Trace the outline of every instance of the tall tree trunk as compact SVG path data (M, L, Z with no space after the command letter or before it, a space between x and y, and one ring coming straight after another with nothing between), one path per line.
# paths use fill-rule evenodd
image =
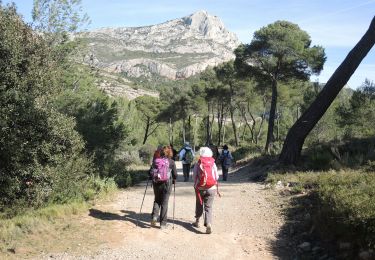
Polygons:
M271 105L269 115L269 122L268 127L267 138L265 147L265 151L266 153L270 153L270 149L273 143L274 139L273 131L274 129L274 124L276 108L277 100L277 81L274 79L272 83L272 92Z
M279 141L280 139L280 116L279 111L277 108L276 113L277 129L276 140Z
M247 124L244 124L242 136L241 140L242 138L242 144L245 140L245 136L246 132Z
M211 110L212 108L211 114L212 112L212 116L210 120L211 120L210 125L210 137L209 141L208 145L209 144L213 142L212 138L213 140L213 133L212 135L214 123L215 118L214 107L213 105L212 107Z
M150 118L147 118L146 124L144 137L143 142L143 146L146 142L148 137L148 134L150 126Z
M247 110L252 120L252 124L250 129L251 133L251 137L252 143L258 143L255 140L255 134L256 124L256 120L252 113L251 112L250 107L250 103L248 100L247 105Z
M258 132L256 135L255 144L258 144L259 140L261 136L263 125L265 120L265 116L263 113L259 127Z
M194 144L193 142L194 148L193 146L194 151L196 150L195 147L196 147L197 139L197 123L198 119L197 115L195 115L195 119L194 132Z
M345 59L330 78L327 83L310 106L290 129L285 140L282 151L279 158L279 161L285 164L296 164L300 158L302 147L307 136L327 110L338 94L348 81L363 59L368 53L375 43L375 17L373 17L369 28L365 34L350 52Z
M174 121L171 126L171 134L172 132L171 137L171 144L174 144L174 124L175 126Z
M186 138L185 125L185 117L182 121L182 128L183 142L185 143L186 142Z
M223 134L222 141L224 145L225 143L225 130L226 118L224 118L223 127Z
M255 121L251 113L250 114L251 117L253 121L252 125L251 126L246 117L246 115L245 108L239 106L239 110L245 123L245 127L246 129L246 125L249 129L251 134L251 139L253 144L254 142L254 131L253 131L254 129ZM245 133L245 130L244 131Z
M173 143L172 136L172 127L171 118L169 118L169 126L168 130L169 138L169 143L172 144Z
M217 115L218 131L218 135L217 144L220 145L221 141L221 136L223 120L223 105L222 103L218 103L217 110Z
M267 102L265 97L263 100L264 108L264 110L262 115L260 125L258 131L256 135L256 142L254 143L258 144L262 131L263 126L265 119L266 108L266 104Z
M191 136L191 115L189 115L188 118L188 126L187 135L187 139L190 143L192 139Z
M232 125L235 141L235 146L238 146L239 144L238 139L237 130L234 118L234 108L231 103L230 112L230 113Z
M209 113L206 118L206 144L208 144L210 140L210 118Z

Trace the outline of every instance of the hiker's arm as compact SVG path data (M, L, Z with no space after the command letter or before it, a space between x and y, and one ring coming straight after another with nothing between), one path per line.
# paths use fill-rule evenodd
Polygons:
M197 177L198 169L199 165L198 167L198 163L195 163L194 167L193 168L193 177L192 178L195 184L195 182Z
M213 167L214 175L217 181L218 179L219 181L219 176L216 164L214 164Z
M179 153L178 156L179 156L179 160L182 161L183 157L184 157L185 151L183 148Z

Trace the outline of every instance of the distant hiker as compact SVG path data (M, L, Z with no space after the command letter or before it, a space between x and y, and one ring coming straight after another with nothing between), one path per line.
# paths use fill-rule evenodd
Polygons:
M222 171L223 175L223 181L227 181L228 174L229 168L232 165L233 157L228 149L228 147L226 144L223 146L223 150L219 157L219 161L221 162Z
M185 142L184 147L180 150L179 154L179 158L182 162L183 168L184 182L186 182L189 180L189 176L191 167L191 164L194 158L194 153L191 147L190 146L189 142Z
M177 157L178 155L177 149L176 151L171 143L170 145L169 145L172 151L173 156L172 157L173 160L175 161L179 158Z
M209 234L212 232L212 208L215 195L218 191L218 179L219 177L214 159L212 156L212 151L207 147L202 147L199 151L200 157L198 161L195 165L193 171L193 176L194 186L196 193L196 203L195 216L196 220L193 224L194 227L200 227L200 218L204 212L204 225L206 228L206 233Z
M159 217L160 224L160 228L163 229L166 227L167 221L168 201L172 188L172 184L174 184L177 177L177 172L175 162L171 159L173 155L170 147L164 146L160 151L160 158L157 158L154 160L149 173L150 174L150 178L153 182L154 197L154 201L153 208L151 216L152 218L151 222L151 226L156 226L156 223ZM160 218L159 216L160 211Z

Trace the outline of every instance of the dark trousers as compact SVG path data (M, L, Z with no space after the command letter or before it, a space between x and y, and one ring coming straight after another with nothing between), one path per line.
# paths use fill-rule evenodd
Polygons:
M196 203L195 218L199 218L203 215L203 209L205 213L204 218L204 223L205 225L213 223L212 222L212 208L215 195L216 191L216 189L213 189L209 190L200 190L201 200L202 198L203 206L200 202L200 200L197 193L196 194Z
M187 182L189 179L190 172L191 166L191 164L183 164L183 170L184 182Z
M152 218L157 218L159 215L159 211L160 213L160 224L162 225L166 225L167 221L168 202L171 191L172 185L171 186L171 181L169 181L165 183L154 183L153 185L154 195L155 195L153 207L152 214L151 213Z
M227 181L229 168L227 168L224 166L222 166L223 181Z

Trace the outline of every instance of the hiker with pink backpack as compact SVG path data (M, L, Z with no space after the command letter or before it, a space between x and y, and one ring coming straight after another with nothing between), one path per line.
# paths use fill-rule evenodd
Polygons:
M155 227L159 216L160 225L161 230L162 229L166 228L167 220L168 204L169 198L172 188L172 184L174 185L177 178L177 172L175 163L172 159L173 153L172 149L168 146L164 146L160 151L160 158L155 158L151 167L149 174L153 184L154 196L154 202L153 206L152 215L151 226Z
M212 209L214 198L216 193L220 196L218 188L218 181L219 177L216 164L211 149L207 147L201 147L199 151L200 157L198 161L195 165L193 171L193 177L194 185L196 196L196 203L195 216L196 220L193 224L193 226L199 228L200 226L200 218L204 213L204 225L206 228L206 233L208 234L212 233Z

